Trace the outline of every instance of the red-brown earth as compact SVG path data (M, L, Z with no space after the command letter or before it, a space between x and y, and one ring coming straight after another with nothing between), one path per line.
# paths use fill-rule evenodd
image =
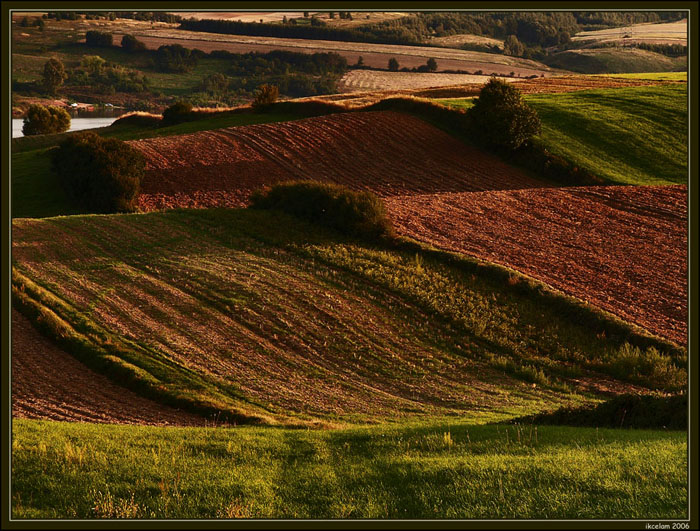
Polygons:
M653 333L685 346L687 338L687 186L659 186L649 187L611 186L571 188L415 195L387 198L386 203L393 221L400 233L448 250L465 253L508 266L639 325Z
M164 426L172 425L203 426L207 424L204 418L148 400L114 383L106 377L91 370L40 334L26 317L13 308L12 313L12 416L16 418L45 419L51 420L127 424L138 424Z

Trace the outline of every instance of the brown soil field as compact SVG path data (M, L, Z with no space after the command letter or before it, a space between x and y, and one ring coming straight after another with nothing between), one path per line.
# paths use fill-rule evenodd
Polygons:
M539 187L543 185L493 156L465 145L459 140L417 118L395 112L365 112L332 115L282 123L245 126L191 134L134 141L129 142L146 155L147 163L139 204L143 210L183 207L241 206L246 204L250 191L285 180L310 179L341 184L358 190L369 189L381 196L403 195L417 193L456 192Z
M447 250L466 253L511 267L681 345L687 343L687 186L647 187L615 187L599 187L436 194L386 198L386 205L399 232Z
M361 55L367 66L375 68L387 68L388 60L396 57L401 68L406 67L411 68L425 65L429 58L435 58L438 64L438 70L460 70L472 72L479 70L489 73L507 74L513 71L522 76L560 72L535 61L494 54L446 48L314 40L231 35L181 30L166 27L146 28L142 26L133 29L132 33L150 49L157 49L160 45L179 44L188 48L199 49L208 53L214 50L225 50L233 53L264 52L275 50L283 50L304 53L335 52L345 57L349 64L355 64ZM114 32L114 42L120 42L122 35Z
M489 76L468 76L479 80L475 82L449 86L437 86L413 89L409 88L402 89L398 86L391 90L379 90L347 93L301 99L313 99L340 103L350 108L359 108L376 102L389 97L400 96L409 96L427 98L461 98L478 96L483 84L488 81ZM541 77L530 79L509 79L523 94L540 93L554 93L609 88L619 88L670 83L675 83L678 81L604 77L600 76L572 75L561 76ZM417 77L431 74L410 74ZM377 72L380 78L383 72ZM416 82L410 79L409 84ZM442 76L447 74L438 74Z
M114 383L103 375L94 372L40 334L22 314L13 308L12 313L12 416L18 418L122 424L138 424L164 426L180 425L189 426L203 426L208 424L204 418L185 412L173 409L144 398Z
M488 81L489 77L481 75L438 73L396 72L369 70L349 70L338 83L338 92L343 93L349 93L361 91L407 90L422 89L433 87L441 87L453 85L475 84L482 85ZM502 78L508 81L518 78Z
M611 28L594 31L586 31L578 33L572 37L572 41L587 41L594 40L600 42L617 42L626 44L636 42L641 42L661 44L678 44L687 45L687 34L688 30L687 19L668 23L648 23L616 28Z

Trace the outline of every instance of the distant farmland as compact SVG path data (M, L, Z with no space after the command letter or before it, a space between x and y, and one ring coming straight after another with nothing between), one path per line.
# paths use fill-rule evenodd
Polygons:
M509 74L512 70L523 76L535 74L548 74L557 71L535 61L502 55L446 48L347 42L229 35L162 28L163 29L135 29L134 34L150 48L155 49L162 45L179 44L188 48L196 48L208 53L215 50L225 50L233 53L266 52L277 50L311 53L326 52L335 52L345 57L349 64L355 64L361 55L365 64L370 67L386 69L390 58L397 58L400 67L414 68L425 64L429 58L436 58L439 70L462 70L472 72L479 70L489 73ZM121 35L115 34L115 41L121 40Z

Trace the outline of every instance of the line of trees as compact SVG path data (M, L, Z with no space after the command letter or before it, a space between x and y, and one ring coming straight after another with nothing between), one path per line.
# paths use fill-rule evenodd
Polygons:
M427 42L430 37L440 37L463 33L482 35L502 40L512 35L527 48L536 47L545 48L569 42L572 35L585 29L599 29L603 27L615 27L644 22L662 22L680 20L686 15L682 12L556 12L456 12L418 13L397 19L349 28L339 28L326 25L255 23L205 19L201 20L189 19L181 21L179 29L228 34L292 38L315 39L407 45Z

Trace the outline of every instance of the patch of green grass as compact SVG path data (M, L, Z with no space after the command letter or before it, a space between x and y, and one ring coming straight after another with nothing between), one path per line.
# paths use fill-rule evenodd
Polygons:
M578 519L681 519L687 515L687 456L685 432L552 427L471 426L459 421L406 426L379 426L327 431L306 431L269 428L161 428L13 420L13 518L385 518Z
M543 62L551 67L585 74L614 73L674 72L687 69L687 57L672 58L659 53L628 47L619 47L617 48L606 48L564 51L552 54L546 57Z
M537 110L542 122L540 140L551 152L573 162L612 183L643 185L679 184L687 182L687 124L688 116L686 83L655 86L597 90L557 94L528 95L525 100Z
M687 72L646 72L644 73L632 73L610 74L592 74L597 76L608 77L631 79L659 80L678 81L687 81Z
M639 185L658 185L687 183L687 153L687 84L671 84L666 85L580 91L568 93L538 94L524 95L525 101L535 108L542 122L542 133L537 139L550 152L565 159L611 183ZM473 105L472 99L446 99L437 101L452 107L467 109Z

